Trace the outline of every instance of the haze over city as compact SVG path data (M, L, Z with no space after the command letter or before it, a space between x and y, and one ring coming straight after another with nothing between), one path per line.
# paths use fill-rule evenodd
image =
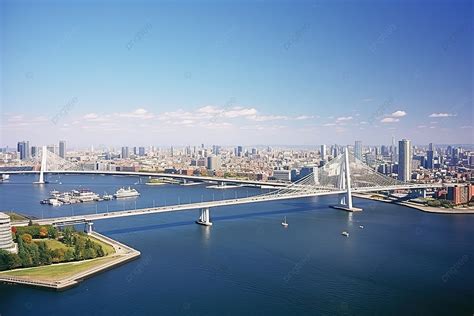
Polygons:
M217 5L206 1L197 7L191 3L151 2L127 3L74 3L3 1L1 5L2 17L2 58L1 137L3 145L15 146L17 139L28 139L35 143L56 143L58 134L74 146L135 144L140 145L184 145L204 142L224 144L283 144L314 145L324 143L351 143L357 138L368 144L389 143L391 138L409 137L414 144L443 143L472 143L472 68L472 3L468 1L410 2L345 2L313 1L291 2L231 2Z

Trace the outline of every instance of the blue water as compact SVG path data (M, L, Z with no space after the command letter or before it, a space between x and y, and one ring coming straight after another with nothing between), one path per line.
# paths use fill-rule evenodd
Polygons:
M474 311L474 216L428 214L404 207L359 199L354 202L365 211L351 214L327 207L337 202L337 197L323 197L215 208L211 210L213 227L196 226L198 211L191 211L121 218L94 222L96 230L140 250L142 254L140 259L96 276L65 292L56 292L18 286L0 285L0 315L101 315L105 314L126 315L259 315L263 314L302 315L418 314L423 315L472 315ZM0 185L1 208L39 217L96 212L95 204L55 207L40 205L38 201L46 197L53 188L62 191L83 186L98 192L112 193L121 186L138 183L137 177L79 176L62 176L58 182L41 187L32 185L33 176L12 176L10 182ZM206 189L204 185L186 187L175 185L149 186L136 184L137 189L143 194L136 201L138 207L169 203L185 202L216 199L259 194L261 190L244 188L223 190ZM98 211L104 211L108 203L110 210L123 208L123 202L98 202ZM290 225L286 230L280 223L285 215ZM340 235L344 229L350 233L349 239ZM129 207L135 207L135 201L126 200Z

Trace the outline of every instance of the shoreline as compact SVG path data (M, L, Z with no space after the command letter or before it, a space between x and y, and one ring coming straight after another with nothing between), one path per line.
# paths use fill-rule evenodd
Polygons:
M449 209L432 207L421 205L411 202L399 202L391 200L374 198L369 195L358 193L353 193L354 197L375 201L393 204L404 206L424 212L428 213L445 214L474 214L474 209L461 209L457 208Z
M0 272L0 282L7 284L24 285L34 287L45 288L60 291L66 290L77 285L82 281L98 274L122 265L138 258L142 254L138 251L128 246L96 232L93 232L89 235L114 247L115 253L107 256L93 259L74 262L68 262L45 266L24 268L4 271ZM6 274L13 271L23 271L38 268L62 265L88 263L102 260L107 262L103 263L72 275L56 280L49 280L32 277L10 276Z

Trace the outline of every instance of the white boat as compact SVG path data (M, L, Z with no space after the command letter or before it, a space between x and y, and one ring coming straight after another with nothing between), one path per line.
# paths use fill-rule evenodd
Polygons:
M349 233L345 231L343 231L342 234L343 235L347 237L349 237Z
M109 200L113 199L113 195L107 194L106 191L102 197L103 200Z
M127 188L120 188L119 191L118 189L114 195L115 198L126 198L139 196L140 194L137 190L129 187Z
M11 175L6 174L2 174L1 179L2 181L6 181L9 180L10 176Z
M288 227L288 223L287 222L286 217L285 215L284 220L281 224L282 226L287 227Z
M73 191L73 196L82 202L89 202L97 200L99 197L100 196L90 190L84 189L82 189L78 191Z
M50 198L48 201L49 204L53 206L61 206L62 204L58 199L54 198Z
M50 195L54 197L59 197L61 193L62 192L60 192L56 190L52 190L51 192L50 190Z
M360 225L359 228L363 229L365 227L362 225Z

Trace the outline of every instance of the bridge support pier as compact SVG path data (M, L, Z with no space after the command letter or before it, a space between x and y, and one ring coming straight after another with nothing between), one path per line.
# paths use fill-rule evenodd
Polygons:
M36 184L45 184L44 178L44 174L47 164L47 148L46 146L42 146L41 159L41 164L40 169L39 180L35 182L32 183Z
M85 225L84 232L88 234L91 234L93 231L93 222L86 222Z
M351 212L358 211L362 211L362 209L354 207L352 201L351 182L350 167L348 151L347 146L344 151L344 161L341 165L339 183L339 189L346 190L346 194L341 197L339 204L332 206L333 208L340 209Z
M210 222L210 212L209 208L202 208L200 212L200 216L198 220L195 222L198 224L206 226L212 226L212 222Z

